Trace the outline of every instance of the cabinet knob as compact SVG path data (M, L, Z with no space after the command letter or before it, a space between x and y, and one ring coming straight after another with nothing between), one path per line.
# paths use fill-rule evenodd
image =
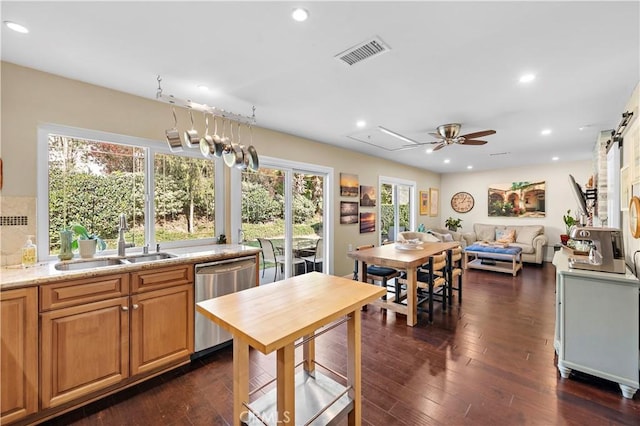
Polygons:
M121 308L123 311L127 311L130 309L126 306L122 306Z
M132 306L134 310L139 308L139 305L137 304L133 304L133 306Z

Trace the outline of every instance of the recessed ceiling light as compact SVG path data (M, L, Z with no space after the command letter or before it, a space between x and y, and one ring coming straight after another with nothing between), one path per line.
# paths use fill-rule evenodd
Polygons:
M522 83L528 83L533 81L537 77L533 74L525 74L521 76L519 80Z
M366 121L362 120L358 120L356 123L356 126L359 128L364 128L366 125Z
M445 159L444 162L446 164L450 163L450 159Z
M467 168L468 169L473 169L473 166L472 165L468 165Z
M550 129L545 129L541 131L541 135L546 135L544 136L551 134L552 132L552 130Z
M16 32L24 34L29 33L29 30L25 27L24 26L14 22L10 21L4 21L4 23L7 27Z
M295 8L292 13L292 17L295 21L300 22L306 21L308 17L308 11L302 8Z
M558 161L559 159L559 157L555 156L553 158L552 156L552 161Z
M209 90L208 86L204 85L198 85L197 88L203 91L207 91Z
M426 151L427 154L432 154L433 152L433 148L428 148Z

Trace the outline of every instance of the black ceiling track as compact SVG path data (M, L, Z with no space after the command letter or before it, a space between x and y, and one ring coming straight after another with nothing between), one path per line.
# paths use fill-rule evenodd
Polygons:
M611 139L608 140L606 144L606 151L608 152L610 148L614 142L619 142L619 149L621 149L623 145L623 141L622 134L627 126L630 122L634 112L628 111L622 114L622 119L618 126L616 130L611 130Z

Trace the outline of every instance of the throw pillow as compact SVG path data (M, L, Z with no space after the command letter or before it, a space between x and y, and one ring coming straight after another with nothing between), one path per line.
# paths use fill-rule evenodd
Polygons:
M428 232L439 240L437 241L444 242L450 242L454 241L452 235L451 235L447 233L439 233L432 230Z
M533 239L538 235L543 234L543 227L536 225L532 225L530 226L522 226L519 230L517 237L516 242L524 244L533 245Z
M512 243L515 242L515 230L513 229L497 229L496 232L495 238L496 242L504 244Z
M495 232L496 226L492 225L474 224L474 228L476 235L478 241L493 241L495 237Z

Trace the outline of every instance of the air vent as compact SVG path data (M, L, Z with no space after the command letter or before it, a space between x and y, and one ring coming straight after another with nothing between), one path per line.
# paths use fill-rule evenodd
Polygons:
M344 51L335 56L335 58L351 66L366 59L373 57L386 52L391 49L379 38L375 36L373 39L363 42Z

